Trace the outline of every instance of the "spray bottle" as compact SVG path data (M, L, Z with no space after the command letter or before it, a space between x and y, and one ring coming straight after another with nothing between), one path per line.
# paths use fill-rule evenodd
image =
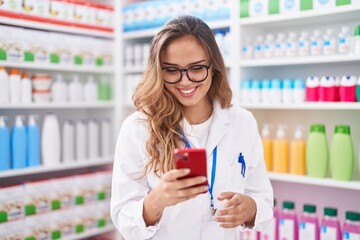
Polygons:
M305 175L306 171L306 165L305 161L306 157L306 143L303 137L303 130L302 132L303 127L301 126L296 126L296 129L294 133L294 139L291 140L290 145L290 159L289 157L290 165L290 171L288 171L292 174L301 175Z
M264 125L261 132L263 146L264 152L264 158L267 170L270 171L274 170L272 168L273 161L272 158L273 141L270 136L270 125L268 124L264 124Z
M279 173L288 173L289 169L289 145L288 141L285 137L285 130L286 126L282 125L279 125L277 130L276 137L273 142L273 171Z
M12 168L15 169L25 168L26 166L27 141L27 136L26 129L24 125L23 120L24 116L20 115L17 115L15 119L15 124L12 130L11 139L11 148L12 164Z
M27 140L28 144L27 159L27 164L25 164L29 167L39 166L41 165L40 158L40 132L39 127L36 122L37 116L38 115L30 115L29 117L27 131Z
M9 131L6 125L6 121L7 117L5 116L0 116L0 171L9 170L10 168L10 138Z

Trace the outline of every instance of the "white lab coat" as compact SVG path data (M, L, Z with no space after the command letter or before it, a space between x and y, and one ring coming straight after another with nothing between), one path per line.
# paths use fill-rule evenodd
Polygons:
M147 123L143 114L139 113L134 113L123 122L117 142L113 170L111 206L111 216L114 224L126 240L150 239L163 240L201 240L221 239L232 240L239 239L239 232L243 227L228 229L219 228L218 223L209 221L209 211L210 197L209 193L200 195L195 198L165 209L159 222L154 226L146 227L142 215L144 198L150 190L157 186L159 179L152 173L142 178L145 164L148 160L145 144L148 136ZM213 191L215 202L215 208L220 208L225 204L216 199L221 192L230 191L249 195L255 200L257 207L254 230L260 230L267 226L272 218L273 194L272 187L269 180L263 158L263 150L255 119L250 112L237 106L233 106L227 109L221 109L220 104L215 100L213 118L206 147L208 168L208 179L210 183L212 160L212 151L217 145L217 164L215 181ZM200 147L197 139L189 135L191 126L186 122L184 129L185 135L192 147ZM238 160L240 152L244 156L246 167L245 178L241 173L241 165Z

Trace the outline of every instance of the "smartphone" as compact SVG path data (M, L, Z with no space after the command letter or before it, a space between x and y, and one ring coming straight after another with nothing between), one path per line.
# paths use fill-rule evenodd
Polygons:
M186 176L183 178L199 176L203 176L207 177L206 153L206 150L202 148L187 148L185 149L175 149L175 164L177 169L186 168L190 169L190 173ZM203 185L207 186L208 185L207 180L203 183L199 185Z

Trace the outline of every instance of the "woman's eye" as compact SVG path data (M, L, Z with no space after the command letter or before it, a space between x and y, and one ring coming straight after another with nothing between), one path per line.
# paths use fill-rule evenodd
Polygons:
M174 68L165 68L166 71L170 73L174 73L178 71L178 69Z

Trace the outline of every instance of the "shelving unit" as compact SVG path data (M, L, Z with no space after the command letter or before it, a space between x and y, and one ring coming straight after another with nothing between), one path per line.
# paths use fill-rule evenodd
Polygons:
M0 110L11 109L66 109L70 110L83 109L108 109L114 108L115 105L113 101L108 101L110 102L106 102L82 103L83 102L76 103L70 102L72 103L66 102L68 103L56 103L52 102L46 103L36 103L36 102L28 104L0 104Z
M103 234L107 233L112 232L116 229L112 224L111 226L107 226L103 228L94 229L86 231L85 233L74 235L69 238L69 240L73 240L88 239L88 238Z
M240 104L242 107L255 110L255 109L270 110L282 110L280 109L287 110L360 110L360 104L358 103L340 103L311 102L313 103L306 102L308 103L294 104L287 104L283 103L275 104L270 103L252 104Z

